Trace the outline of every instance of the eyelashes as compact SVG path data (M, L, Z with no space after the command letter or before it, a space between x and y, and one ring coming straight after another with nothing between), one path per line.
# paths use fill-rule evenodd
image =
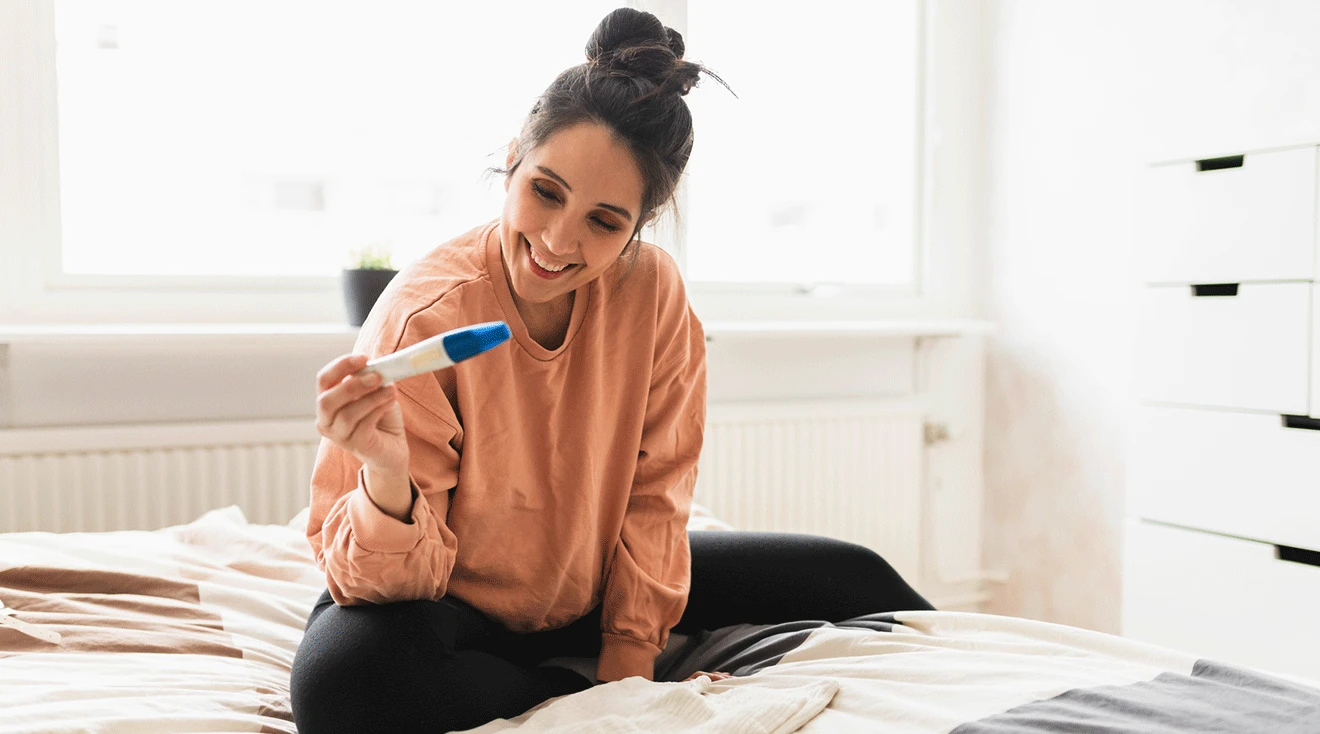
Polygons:
M556 205L562 203L558 196L534 180L531 184L531 188L538 197L545 201ZM621 228L597 216L592 216L591 221L599 227L608 233L616 232Z
M534 192L542 199L555 203L560 203L559 198L548 190L543 187L539 183L533 182L531 186Z

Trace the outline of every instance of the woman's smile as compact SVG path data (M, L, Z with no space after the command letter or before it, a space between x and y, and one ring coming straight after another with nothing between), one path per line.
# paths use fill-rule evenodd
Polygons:
M526 247L528 255L527 260L531 271L539 277L550 280L561 277L577 265L575 264L555 264L541 256L524 236L520 235Z
M566 328L573 291L594 281L618 261L637 231L645 184L631 149L611 130L595 122L578 122L556 131L532 148L521 148L519 139L511 141L505 163L509 170L505 180L506 198L500 226L501 253L510 287L523 321L562 317ZM545 312L534 317L529 312L538 310Z

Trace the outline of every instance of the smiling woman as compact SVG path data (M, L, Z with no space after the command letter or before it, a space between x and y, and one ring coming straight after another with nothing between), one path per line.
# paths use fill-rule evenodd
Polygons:
M672 256L639 238L643 225L670 201L693 148L693 121L684 99L705 69L684 59L683 37L651 14L621 7L602 19L586 45L587 61L562 72L538 98L505 158L505 205L501 216L442 244L396 276L365 323L354 350L324 366L317 378L317 426L323 438L314 471L307 534L327 581L294 662L290 688L299 732L459 730L520 713L549 698L632 677L652 679L672 629L695 632L738 623L847 618L865 613L930 607L879 555L858 545L821 537L749 533L690 539L686 530L706 423L706 335ZM366 359L392 353L462 324L507 321L511 342L453 367L386 385L358 375ZM564 657L590 660L587 674L550 662Z
M509 171L505 186L508 193L499 231L503 265L519 311L536 341L551 350L563 342L576 291L615 265L624 250L631 244L642 220L641 205L644 187L630 151L608 128L584 121L555 134L518 161L518 140L509 145Z
M629 269L635 264L642 244L636 237L662 206L669 204L693 149L693 119L684 99L703 73L720 80L699 64L683 59L686 49L682 36L650 14L622 8L606 17L586 44L587 63L570 68L559 75L533 106L519 137L510 143L506 163L506 201L499 231L504 266L518 310L537 341L552 349L561 344L570 320L577 289L597 279L630 248Z

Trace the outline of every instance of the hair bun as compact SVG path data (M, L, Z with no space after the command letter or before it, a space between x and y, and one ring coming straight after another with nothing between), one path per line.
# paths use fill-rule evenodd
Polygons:
M670 48L676 58L681 60L685 53L685 44L680 33L672 28L666 26L665 30L668 37L667 41Z
M657 85L664 85L679 64L685 50L685 45L679 32L667 27L653 14L624 6L613 11L603 19L590 36L585 51L588 61L607 69L629 73L645 78Z
M589 61L597 61L606 55L624 50L630 47L662 45L673 51L671 37L678 37L677 33L665 27L658 17L650 13L623 6L611 12L600 22L589 38L585 51ZM681 36L678 41L679 50L683 49ZM676 57L681 58L681 54L675 53Z

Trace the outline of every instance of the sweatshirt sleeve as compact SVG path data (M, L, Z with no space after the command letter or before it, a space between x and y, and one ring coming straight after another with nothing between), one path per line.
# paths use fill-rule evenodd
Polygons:
M325 571L329 592L337 604L350 605L422 599L436 600L444 596L456 556L458 539L446 524L451 491L457 484L462 430L440 381L445 376L428 372L396 383L410 454L410 478L414 501L408 523L383 512L365 491L365 468L357 458L324 437L321 441L312 473L310 511L307 534L319 566ZM355 351L372 357L392 352L426 337L426 333L388 341L360 338Z
M706 394L705 335L698 320L683 297L678 323L661 324L671 343L651 381L638 460L620 536L607 567L602 612L602 646L596 675L603 682L637 675L652 680L655 659L666 644L670 629L678 622L686 606L691 573L687 525L704 431Z

